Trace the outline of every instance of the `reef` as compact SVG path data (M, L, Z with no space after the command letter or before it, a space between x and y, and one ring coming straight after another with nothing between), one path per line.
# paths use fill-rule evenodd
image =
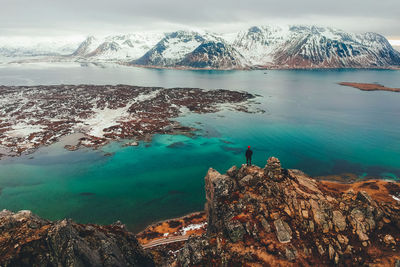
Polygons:
M134 140L132 144L136 145L135 141L150 141L153 134L192 134L196 129L181 125L173 119L189 112L198 113L213 113L225 108L243 112L257 112L257 109L252 109L251 101L255 96L245 92L233 91L221 89L215 90L204 90L196 88L174 88L144 87L125 85L53 85L51 86L0 86L0 155L6 155L17 156L24 152L32 151L41 146L55 143L62 137L77 133L83 135L73 144L66 144L65 149L74 150L84 147L98 148L113 140L128 139Z

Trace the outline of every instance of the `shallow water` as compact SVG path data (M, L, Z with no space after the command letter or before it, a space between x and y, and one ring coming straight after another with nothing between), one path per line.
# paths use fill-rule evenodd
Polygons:
M43 148L31 155L0 161L0 207L12 210L29 209L41 216L51 219L72 218L77 221L107 224L120 220L135 232L149 223L203 209L204 203L204 177L209 166L223 172L231 166L243 164L243 153L248 144L254 149L254 163L263 166L270 155L278 156L285 168L298 168L312 175L324 175L346 173L354 173L361 178L367 176L397 180L400 176L400 94L391 92L364 92L354 88L339 86L337 82L345 81L364 82L378 82L387 86L400 87L400 71L367 70L251 71L186 71L131 68L112 65L82 67L76 64L30 64L28 65L0 66L0 84L17 85L94 83L99 84L123 84L169 87L196 87L208 89L222 88L248 91L263 96L256 99L260 104L255 106L266 110L264 114L247 114L225 110L214 114L189 114L176 120L199 129L194 138L182 136L156 135L150 144L141 143L138 147L121 147L121 143L115 142L98 151L84 149L73 152L64 150L61 143ZM112 156L103 156L109 152Z

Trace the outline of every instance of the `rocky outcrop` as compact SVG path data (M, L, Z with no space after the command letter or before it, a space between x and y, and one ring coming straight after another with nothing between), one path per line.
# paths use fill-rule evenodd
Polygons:
M0 266L193 266L327 266L331 265L346 266L400 266L400 202L391 196L400 192L400 185L396 182L373 180L344 184L326 181L318 181L297 170L282 169L279 159L271 157L264 168L253 166L232 167L224 175L210 168L205 178L206 201L205 212L158 223L138 234L139 239L153 257L143 251L135 236L118 223L109 226L87 225L78 224L68 220L53 222L41 219L28 211L14 213L6 210L0 211Z
M400 204L390 196L386 188L400 188L395 182L369 181L352 186L329 182L318 181L297 170L282 169L279 159L271 157L264 168L253 166L232 167L223 175L211 168L205 178L206 200L206 212L208 223L207 233L200 236L190 238L177 255L176 263L183 266L202 265L228 266L248 264L273 265L302 265L306 266L317 265L365 265L372 264L393 266L400 258L400 252L397 244L400 242L399 220ZM370 188L378 189L374 191Z
M65 220L53 222L46 220L40 218L28 211L22 211L15 213L6 210L0 211L0 266L154 266L153 259L142 248L133 234L127 231L123 224L117 223L109 226L85 225L75 223L70 220Z

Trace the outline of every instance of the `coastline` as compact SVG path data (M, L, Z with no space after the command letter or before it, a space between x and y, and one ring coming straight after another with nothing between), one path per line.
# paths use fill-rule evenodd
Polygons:
M58 142L60 138L76 133L83 134L75 145L65 145L67 150L76 150L83 146L96 149L107 144L112 140L127 139L133 141L149 141L154 134L175 134L191 135L198 129L184 126L172 119L182 116L186 111L200 114L213 113L224 109L224 105L229 104L235 110L239 112L260 112L261 110L251 111L250 107L255 104L248 101L260 96L242 92L219 89L213 90L205 90L197 88L176 88L144 87L124 85L82 85L24 86L0 86L0 91L4 97L0 103L0 110L5 116L0 119L0 147L9 151L0 156L18 156L25 152L30 153L41 146L48 145ZM137 144L131 141L132 146Z
M316 67L312 66L296 66L270 65L263 65L247 66L235 68L217 68L207 67L203 68L186 66L169 66L147 65L134 64L129 62L119 61L109 60L111 61L103 60L95 61L81 60L77 58L72 59L67 56L61 56L59 57L49 57L44 60L41 58L23 59L15 61L6 62L0 63L1 64L45 63L71 63L84 64L86 65L91 64L99 66L106 64L115 64L130 67L134 67L148 69L158 69L181 70L191 70L234 71L268 70L400 70L400 66L389 66L379 67L375 66L361 67L352 67L320 66Z

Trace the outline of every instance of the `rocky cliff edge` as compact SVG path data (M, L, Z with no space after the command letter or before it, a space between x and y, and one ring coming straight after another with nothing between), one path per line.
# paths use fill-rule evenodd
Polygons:
M343 266L356 265L400 266L400 202L391 196L400 190L398 183L386 181L365 181L352 184L342 184L316 180L297 170L284 170L277 158L271 157L264 168L243 165L240 169L233 167L224 175L210 168L205 178L207 227L207 233L189 238L177 256L176 264L184 266L200 265L227 266L237 265L260 266L292 266L339 265Z

